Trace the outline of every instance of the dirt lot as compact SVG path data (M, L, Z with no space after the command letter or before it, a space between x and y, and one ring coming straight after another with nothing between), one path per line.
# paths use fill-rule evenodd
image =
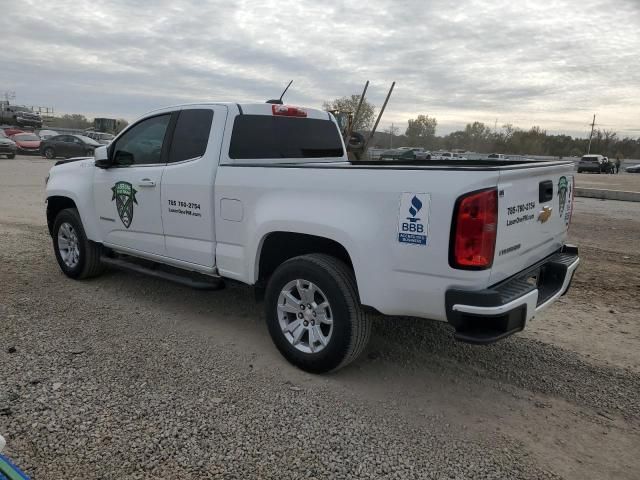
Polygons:
M617 190L628 191L640 191L640 174L623 173L616 175L611 175L587 173L576 174L578 187Z
M199 292L157 280L114 271L92 281L76 282L63 277L55 261L43 216L43 179L52 162L35 159L0 160L0 375L0 432L8 439L8 454L35 479L91 478L489 478L637 479L640 471L640 256L640 204L578 198L570 235L580 247L583 261L569 294L531 322L526 332L485 348L455 343L446 324L402 318L376 318L372 343L362 359L336 374L312 376L287 365L272 345L262 319L262 306L254 303L251 288L236 285L219 292Z

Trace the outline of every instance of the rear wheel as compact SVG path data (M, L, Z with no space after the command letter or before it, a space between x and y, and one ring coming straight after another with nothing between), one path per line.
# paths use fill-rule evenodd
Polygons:
M103 266L100 260L101 250L101 245L87 239L78 211L70 208L61 211L56 217L52 231L54 250L60 268L69 278L81 279L99 275L103 270Z
M55 157L55 152L53 148L49 147L47 147L44 151L44 156L48 159L54 159Z
M325 254L312 254L294 258L282 264L274 273L268 283L265 301L267 325L274 343L286 359L301 369L315 373L322 373L341 368L356 359L366 346L370 335L371 325L359 302L354 273L342 261Z

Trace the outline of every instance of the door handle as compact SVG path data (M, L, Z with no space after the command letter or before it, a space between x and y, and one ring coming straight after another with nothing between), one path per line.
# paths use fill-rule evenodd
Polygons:
M138 186L141 187L155 187L156 183L153 181L147 178L144 178L138 182Z

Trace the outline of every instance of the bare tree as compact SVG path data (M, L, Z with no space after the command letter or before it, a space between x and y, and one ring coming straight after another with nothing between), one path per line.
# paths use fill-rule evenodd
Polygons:
M343 97L323 102L323 109L330 111L331 110L337 110L343 112L350 112L355 114L360 100L360 95L352 95L349 97ZM357 119L353 127L353 131L369 131L373 124L375 116L375 107L370 103L365 98L363 102Z

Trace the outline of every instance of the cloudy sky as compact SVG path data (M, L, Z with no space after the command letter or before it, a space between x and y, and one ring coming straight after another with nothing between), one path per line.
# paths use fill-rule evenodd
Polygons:
M594 112L601 127L616 131L622 136L640 137L640 0L434 0L410 1L266 0L212 1L200 0L16 1L2 0L0 11L0 92L16 91L16 103L51 106L58 112L132 119L150 109L176 103L205 100L248 101L277 97L290 78L295 81L285 100L305 106L320 106L324 100L359 92L366 80L371 80L370 100L380 106L392 80L398 82L382 122L384 128L392 122L404 129L407 119L421 113L437 117L439 135L462 127L469 121L509 123L525 128L538 124L550 131L584 136Z

